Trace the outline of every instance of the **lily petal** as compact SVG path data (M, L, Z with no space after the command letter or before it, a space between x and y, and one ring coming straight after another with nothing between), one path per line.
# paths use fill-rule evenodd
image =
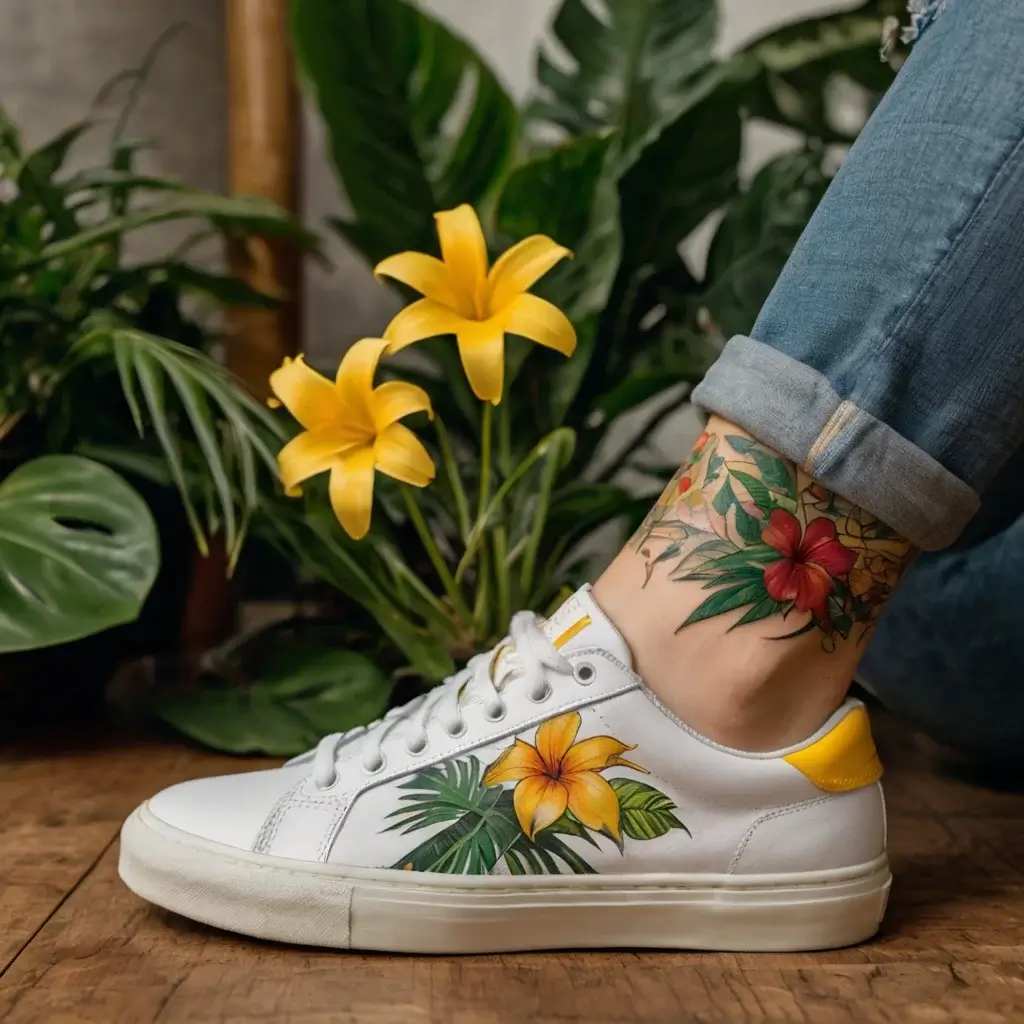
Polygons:
M411 344L429 338L457 333L464 325L471 322L466 318L431 299L421 299L411 304L396 315L385 330L384 335L389 344L388 354L393 354Z
M380 359L389 344L385 339L365 338L352 344L343 357L338 369L335 383L346 417L350 417L362 427L374 430L371 408L371 398L373 391L373 379Z
M441 260L427 254L411 251L392 256L379 263L374 269L374 275L380 277L388 277L405 284L425 296L444 305L454 308L458 305L458 294L452 286L449 269Z
M536 736L536 749L547 770L548 774L556 776L560 773L563 758L572 746L581 724L581 715L577 712L570 712L545 721L539 726Z
M498 312L516 297L524 293L563 259L572 257L572 252L556 243L547 236L534 234L508 249L495 263L488 276L486 294L490 313Z
M516 739L512 745L504 750L500 756L488 767L483 777L483 785L490 787L509 782L517 782L535 775L544 775L545 768L535 748L521 739Z
M406 416L420 412L426 412L433 419L433 411L429 396L421 387L402 381L389 381L374 389L371 398L371 410L376 429L380 431Z
M575 350L577 338L575 329L566 315L554 304L531 294L522 294L513 300L505 312L505 331L527 338L545 347L556 350L566 357L571 356Z
M620 831L620 808L617 795L608 782L595 772L583 772L563 777L562 782L568 794L567 806L585 827L597 831L607 831L617 842L621 842Z
M337 462L340 456L367 441L365 434L358 433L346 428L334 425L301 433L286 444L278 454L278 465L279 475L286 492L295 493L295 489L301 482L329 469Z
M394 479L419 487L428 485L436 477L436 468L424 445L414 433L402 424L393 423L379 434L374 444L374 456L377 469Z
M329 379L307 366L301 354L292 359L288 357L281 367L270 374L269 385L277 399L306 430L313 430L340 422L339 401L337 391Z
M543 776L532 776L520 782L516 787L513 797L513 805L521 827L528 837L533 840L538 832L560 818L568 806L568 793L566 785L561 781Z
M434 214L443 258L449 273L452 286L460 298L459 309L465 316L478 317L483 313L478 300L483 300L487 282L488 262L486 242L478 216L471 205L463 204L456 208Z
M336 462L331 470L329 489L330 502L337 518L349 536L357 541L365 536L370 526L372 507L374 467L374 451L372 446L366 445L344 456Z
M645 769L622 758L624 752L635 749L635 745L627 745L610 736L596 736L579 742L571 747L562 760L562 771L565 775L586 771L597 771L617 765L626 766L646 773Z
M501 318L494 318L481 323L464 320L457 333L458 347L462 363L471 387L477 398L498 405L502 399L504 371L504 333Z

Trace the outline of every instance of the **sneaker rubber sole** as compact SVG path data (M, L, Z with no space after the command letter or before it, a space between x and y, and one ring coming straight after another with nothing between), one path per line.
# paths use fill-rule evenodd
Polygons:
M490 876L417 873L284 859L244 851L196 837L161 822L143 804L127 820L121 832L119 875L132 891L158 906L209 925L258 938L311 946L428 954L479 953L567 948L662 948L726 951L804 951L851 946L875 935L884 913L892 878L886 857L846 869L778 875L641 874Z

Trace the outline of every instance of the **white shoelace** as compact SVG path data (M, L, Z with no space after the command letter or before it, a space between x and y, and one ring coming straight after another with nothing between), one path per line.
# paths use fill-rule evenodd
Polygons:
M572 675L572 666L540 628L540 618L533 612L524 611L514 614L510 624L509 639L493 651L474 656L465 667L429 693L390 711L382 718L364 727L324 737L316 748L311 771L312 780L319 789L330 788L337 780L336 763L341 747L358 739L362 740L361 765L368 774L379 773L386 765L385 741L404 736L406 750L413 755L425 752L428 742L427 727L431 721L440 721L448 736L454 739L463 735L468 728L460 709L470 696L484 697L484 716L493 723L504 717L506 709L502 694L505 685L515 677L533 681L528 697L538 703L551 693L548 671ZM503 647L499 665L495 666L496 652Z

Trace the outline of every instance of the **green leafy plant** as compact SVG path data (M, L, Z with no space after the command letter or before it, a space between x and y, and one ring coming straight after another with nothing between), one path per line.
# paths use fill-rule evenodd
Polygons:
M293 22L296 52L328 131L330 150L353 212L333 225L373 263L402 250L436 251L434 213L464 202L479 209L492 249L534 234L549 234L577 257L555 269L536 290L569 314L579 339L572 359L511 344L491 491L507 487L497 521L509 531L508 553L497 576L514 578L529 534L541 517L536 578L526 592L511 581L512 603L544 607L569 583L577 545L601 522L636 517L636 498L617 482L623 468L647 468L644 446L655 427L683 402L714 356L722 334L747 329L827 184L823 147L854 137L837 119L830 96L837 77L854 81L877 97L892 75L878 59L882 7L872 2L857 10L784 27L722 61L714 56L718 12L714 0L611 0L598 11L579 0L565 0L552 21L552 35L572 59L569 71L542 45L532 100L518 111L480 55L448 29L403 0L295 0ZM458 531L455 476L474 478L482 440L482 413L461 371L454 344L444 340L417 347L428 365L401 370L427 389L450 437L438 499L429 510L430 528L446 538ZM742 182L739 167L743 127L754 116L800 131L801 145ZM682 243L713 214L719 216L703 274L679 254ZM505 628L499 614L474 639L482 644ZM538 475L552 478L543 509L538 509Z
M170 690L158 693L153 707L163 720L199 742L238 754L257 750L272 755L287 755L309 748L326 733L344 731L383 715L387 707L391 687L387 674L366 656L334 646L322 630L298 631L294 624L285 624L236 651L218 652L202 688L185 692Z
M123 136L124 117L116 122L108 160L101 166L69 167L73 145L86 133L102 129L101 115L73 125L38 148L27 148L16 125L0 107L0 478L0 652L21 651L76 639L136 618L155 578L161 558L157 528L144 500L108 463L134 477L149 476L176 487L200 551L216 533L236 556L257 503L259 475L269 482L283 431L270 413L246 393L207 352L217 337L209 309L224 304L273 306L278 300L194 262L195 247L207 239L226 239L243 246L252 234L273 235L310 248L314 239L275 205L258 199L210 195L140 171L136 166L143 144ZM125 246L131 233L153 224L181 221L195 230L165 258L147 262L132 261ZM130 88L129 108L153 58L141 68L118 77L114 86Z

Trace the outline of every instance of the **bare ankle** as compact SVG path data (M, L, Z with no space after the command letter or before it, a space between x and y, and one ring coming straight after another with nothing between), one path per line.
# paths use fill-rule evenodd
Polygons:
M635 536L595 586L594 596L631 645L637 671L667 707L698 731L728 746L765 751L799 742L815 731L842 702L869 633L912 554L911 546L869 513L821 487L794 465L730 424L714 419Z

